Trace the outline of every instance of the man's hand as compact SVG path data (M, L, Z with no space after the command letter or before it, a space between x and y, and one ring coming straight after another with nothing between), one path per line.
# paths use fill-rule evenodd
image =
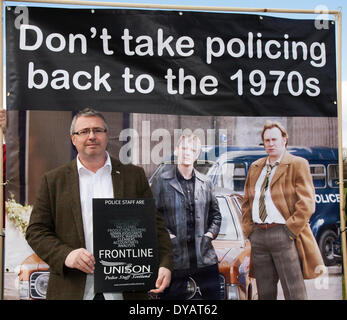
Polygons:
M78 269L88 274L92 274L94 271L95 258L94 257L90 252L83 248L79 248L81 249L72 250L66 258L65 263L66 267Z
M160 267L158 271L158 277L156 283L156 289L153 289L149 291L152 293L156 293L154 294L162 293L165 289L165 288L169 286L171 281L171 271L168 269L164 267Z

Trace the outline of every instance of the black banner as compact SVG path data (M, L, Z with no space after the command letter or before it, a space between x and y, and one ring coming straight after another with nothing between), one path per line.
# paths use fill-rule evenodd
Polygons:
M335 26L331 20L322 25L313 20L290 19L244 14L142 10L29 8L23 11L8 6L6 10L7 80L7 109L12 110L78 110L89 105L102 111L199 115L262 116L318 116L329 117L337 115L336 87Z
M158 266L158 251L155 224L155 210L154 199L93 199L93 235L94 255L96 259L94 277L94 284L95 292L117 292L126 290L130 291L137 290L149 290L155 288L155 282L157 278Z

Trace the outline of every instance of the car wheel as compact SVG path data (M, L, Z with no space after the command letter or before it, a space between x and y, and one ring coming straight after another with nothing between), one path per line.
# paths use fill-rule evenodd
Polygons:
M335 265L336 263L335 256L334 258L333 251L333 245L335 241L337 238L337 234L332 230L325 230L321 235L318 243L325 265L328 266Z

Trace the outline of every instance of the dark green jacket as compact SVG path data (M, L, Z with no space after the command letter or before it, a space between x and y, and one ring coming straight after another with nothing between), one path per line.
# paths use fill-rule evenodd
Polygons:
M69 163L46 173L42 178L26 233L26 239L36 254L50 266L50 277L47 292L47 299L83 299L86 278L86 274L76 269L67 268L64 264L67 255L73 250L80 248L85 248L85 243L79 191L79 179L76 159ZM143 169L133 165L125 165L111 157L112 169L112 179L115 198L152 198L152 193ZM159 251L159 261L160 267L165 267L172 270L172 253L171 242L161 215L157 213L156 220ZM125 299L137 299L146 298L145 293L124 293Z

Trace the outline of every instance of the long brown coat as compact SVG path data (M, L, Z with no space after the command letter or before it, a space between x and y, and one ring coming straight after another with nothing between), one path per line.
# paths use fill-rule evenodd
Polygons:
M86 278L86 274L76 269L67 268L64 264L67 255L73 250L81 247L85 248L85 243L79 191L79 179L76 160L44 174L42 178L26 233L26 239L35 252L50 266L50 276L47 293L47 299L83 299ZM115 198L151 198L152 194L143 169L133 165L125 165L111 157L112 169L111 173ZM159 252L159 261L160 267L165 267L172 270L172 251L171 242L162 218L158 212L156 218ZM131 299L144 298L144 295L133 293L125 293L125 299Z
M286 225L291 232L296 235L296 244L303 269L303 275L305 279L311 279L320 275L323 271L324 263L316 241L313 235L308 221L315 210L315 192L311 177L307 160L290 154L286 151L280 163L277 168L270 185L272 199L276 207L283 216L286 221ZM254 229L252 218L252 207L255 194L255 185L266 162L266 158L261 158L252 164L248 173L245 185L245 189L244 201L242 209L242 227L247 238Z

